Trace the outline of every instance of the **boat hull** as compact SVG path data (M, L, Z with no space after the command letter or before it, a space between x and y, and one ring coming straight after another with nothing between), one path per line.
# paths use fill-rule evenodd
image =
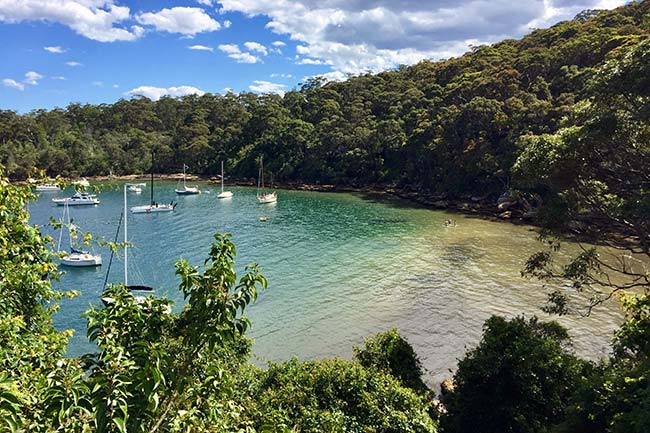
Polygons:
M130 208L131 213L149 213L168 212L173 211L175 206L164 204L157 205L153 205L135 206Z
M59 186L55 185L40 185L35 187L35 191L38 192L56 192L61 190Z
M83 192L76 192L73 196L64 198L55 198L51 200L59 206L64 206L66 205L70 206L89 205L96 205L101 202L96 198L96 195Z
M94 205L96 205L100 204L100 201L96 199L92 200L79 200L59 199L53 199L54 204L55 203L59 206L63 206L67 204L69 206Z
M217 196L218 199L224 199L231 198L233 197L233 193L229 191L226 191L219 193Z
M200 190L197 188L186 188L188 189L180 190L176 189L175 192L179 195L193 195L200 194Z

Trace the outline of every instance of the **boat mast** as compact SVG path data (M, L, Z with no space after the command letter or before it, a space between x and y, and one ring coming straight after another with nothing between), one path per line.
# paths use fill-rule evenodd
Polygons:
M183 186L185 191L187 189L186 184L186 166L187 165L183 164Z
M128 218L127 213L127 183L124 186L124 209L123 213L124 217L124 286L128 288L128 231L127 222Z
M151 200L151 204L153 207L154 203L154 197L153 199L154 189L154 152L152 149L152 153L151 172L151 190L150 194Z
M60 245L61 247L63 229L65 222L65 218L68 208L68 203L66 202L65 201L64 206L63 214L60 221L61 221L61 226L58 241L57 248L57 252L60 252Z
M257 195L259 198L260 194L260 183L262 171L261 166L261 164L258 170L258 174L257 189ZM261 156L260 158L260 165L261 163Z
M263 157L261 157L260 159L260 163L261 181L261 191L262 195L265 195L264 176L263 161Z
M221 164L221 191L223 194L224 190L224 164L222 159Z

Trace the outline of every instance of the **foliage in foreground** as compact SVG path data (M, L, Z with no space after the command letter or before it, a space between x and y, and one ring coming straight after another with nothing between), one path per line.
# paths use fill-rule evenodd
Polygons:
M32 194L3 180L0 184L1 247L0 252L0 401L0 432L180 432L203 431L226 432L437 432L437 422L432 419L428 393L422 386L418 360L411 346L394 330L367 340L365 347L354 350L358 361L330 360L273 364L265 371L248 363L250 343L244 336L249 323L242 313L267 283L254 265L238 280L234 270L235 247L226 235L216 235L204 267L194 267L182 261L176 265L181 289L188 303L180 313L169 312L170 301L150 297L139 303L121 286L110 288L103 296L112 298L107 307L88 311L89 335L99 349L80 358L63 358L68 333L53 329L51 316L61 295L52 290L51 278L57 275L46 241L30 224L23 206ZM629 316L617 334L612 358L597 365L576 359L569 350L566 329L536 320L492 318L486 324L482 341L461 360L455 377L458 389L447 399L448 414L442 419L445 433L508 431L521 432L647 433L650 429L650 343L650 298L644 296L628 297L625 304Z
M596 363L578 359L571 352L567 331L554 322L543 323L534 318L526 320L522 316L509 320L495 316L486 321L481 342L461 359L454 377L456 389L445 401L448 413L441 418L441 428L444 433L505 432L532 433L646 433L650 430L650 299L646 296L631 296L625 300L626 320L616 335L613 347L614 353L609 359Z
M296 361L273 365L265 371L249 363L250 342L244 335L250 324L243 314L247 305L255 300L259 289L266 287L266 281L255 265L247 267L243 276L238 279L234 269L236 250L228 235L217 234L203 267L195 267L182 260L175 265L186 304L180 313L172 312L170 301L153 297L138 302L123 286L110 286L102 296L108 305L87 311L89 339L97 344L97 351L78 358L63 357L69 333L53 329L51 316L61 295L52 289L51 278L57 275L47 241L41 237L38 228L30 225L24 207L32 194L3 180L0 185L1 248L0 254L0 432L192 432L316 431L387 432L391 431L436 432L436 425L429 416L427 400L404 386L387 372L365 367L354 361L332 360L316 361L302 364Z
M365 340L365 347L353 347L354 357L358 360L360 364L367 368L375 368L390 374L401 381L403 385L416 391L424 391L428 389L422 379L423 370L418 357L410 344L402 337L397 329L394 328Z
M485 323L483 337L478 346L469 352L458 364L458 370L454 377L456 389L447 402L448 415L444 418L445 433L460 433L474 431L478 425L483 433L517 432L526 433L539 432L563 418L568 399L577 381L579 364L576 358L569 354L566 346L569 339L567 331L554 322L544 323L534 318L527 320L521 316L511 320L494 316Z
M383 432L387 433L434 432L436 425L429 416L427 402L413 391L401 385L400 381L386 373L372 368L365 368L357 362L338 359L302 362L295 359L284 363L271 364L260 385L259 393L256 397L260 405L260 420L263 425L289 425L296 431L308 433L331 432Z

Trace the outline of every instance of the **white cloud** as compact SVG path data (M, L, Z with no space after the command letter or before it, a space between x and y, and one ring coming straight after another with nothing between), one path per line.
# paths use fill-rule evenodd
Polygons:
M67 79L63 76L51 76L53 77L49 77L54 80L64 81Z
M208 6L212 6L213 5L213 1L211 0L197 0L197 4L198 3L202 5Z
M225 29L227 29L231 27L232 23L230 20L224 20L222 24Z
M220 50L228 54L232 54L239 53L241 52L237 44L222 44L218 46L219 50Z
M115 25L130 18L130 11L128 7L115 5L113 0L22 0L18 1L2 0L0 4L0 21L10 23L17 23L27 21L43 21L60 23L72 29L77 33L90 39L102 42L125 41L132 41L142 36L143 28L136 26L128 28Z
M301 58L296 61L297 64L310 65L321 65L325 64L325 62L319 59L305 58Z
M163 96L181 97L187 95L194 94L201 96L205 94L205 92L193 86L183 86L163 88L151 86L141 86L124 93L128 96L143 96L155 101L159 99Z
M347 80L348 76L348 75L343 73L339 71L338 71L327 72L329 73L319 74L312 77L307 77L303 78L303 81L309 78L321 77L328 81L343 81Z
M66 52L66 50L59 46L45 46L44 49L45 50L51 53L55 53L58 54Z
M272 42L272 45L276 47L282 47L286 45L284 42L280 41L276 41Z
M37 85L39 80L40 80L44 77L42 75L34 71L30 71L25 74L25 78L24 83L31 85Z
M74 61L69 61L65 63L67 66L74 67L81 66L82 64L82 63Z
M235 91L233 89L229 87L226 87L223 89L224 93L231 93Z
M248 87L251 91L259 93L277 93L281 95L284 95L287 86L283 84L274 83L266 81L260 80L254 80L253 83Z
M280 73L273 73L269 76L272 78L293 78L293 76L292 74Z
M192 36L198 33L215 31L220 29L221 25L207 14L203 9L191 7L174 7L170 9L166 8L156 13L148 12L137 15L136 19L140 24L153 26L156 30Z
M287 35L292 40L302 42L301 63L313 64L317 59L343 73L356 73L389 69L400 64L412 64L427 58L436 59L456 56L468 50L471 45L480 45L511 37L520 37L529 31L529 27L546 26L562 20L571 18L582 9L597 7L612 7L622 5L626 0L533 0L518 2L507 0L439 0L433 1L411 0L302 0L271 2L267 0L220 0L221 13L240 12L250 16L262 15L270 18L267 27L276 34Z
M249 51L259 52L265 56L268 55L268 51L266 47L263 45L257 42L245 42L244 45Z
M194 50L204 51L208 51L212 52L214 48L202 45L192 45L187 47L189 48L187 49Z
M117 89L118 87L119 89L119 85L117 84L113 84L112 87L113 88Z
M12 79L6 78L2 80L3 85L6 87L13 88L18 90L23 91L25 87L24 84L17 82Z
M244 53L233 54L229 54L229 57L234 59L237 63L241 63L254 64L261 61L261 59L247 52L242 52Z
M103 81L93 81L91 84L94 86L99 87L103 87L104 85Z
M255 56L248 52L242 52L237 44L222 44L218 46L218 49L227 54L230 58L234 59L238 63L244 63L253 64L261 61L261 59Z

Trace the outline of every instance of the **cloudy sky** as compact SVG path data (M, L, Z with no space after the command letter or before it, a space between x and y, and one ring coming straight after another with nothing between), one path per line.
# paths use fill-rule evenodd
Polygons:
M386 70L401 64L412 64L424 59L440 59L460 55L470 46L495 42L505 38L520 37L534 28L542 28L572 17L584 9L618 7L626 0L299 0L162 0L0 0L0 108L25 112L33 109L66 106L69 102L102 103L138 95L156 99L164 95L180 96L190 93L224 93L228 91L281 92L291 89L308 77L324 75L330 79L342 79L349 73Z

